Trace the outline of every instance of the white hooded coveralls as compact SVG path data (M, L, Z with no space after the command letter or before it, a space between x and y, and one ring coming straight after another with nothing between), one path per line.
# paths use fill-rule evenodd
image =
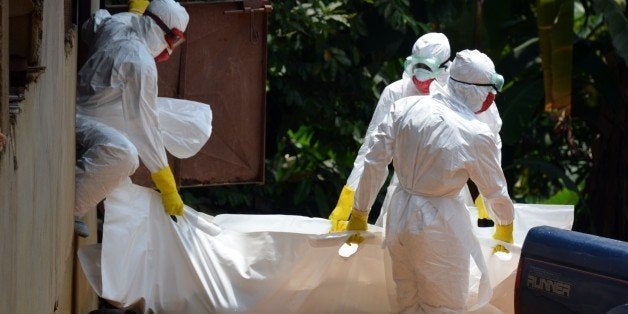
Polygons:
M89 58L78 73L77 92L77 116L76 125L78 146L83 146L86 151L77 161L76 176L77 189L75 215L81 216L99 202L123 180L133 173L139 165L137 155L152 174L168 165L167 157L162 135L160 131L156 106L158 91L158 74L154 58L167 47L163 31L151 18L130 13L122 13L111 16L104 10L99 10L85 26L84 32L91 45ZM148 9L163 17L165 24L185 31L189 18L184 8L174 1L157 0L152 2Z
M399 99L410 96L421 95L417 89L413 84L411 77L404 74L403 78L392 83L385 87L381 94L366 132L365 140L373 133L389 111L392 104ZM450 48L448 40L446 36L440 33L429 33L420 37L415 43L412 50L412 54L421 57L434 57L440 62L444 62L450 58ZM364 157L368 149L368 143L364 141L359 150L356 158L354 162L354 166L346 184L354 191L357 187L357 183L363 171ZM443 75L436 78L444 83L448 77L447 71L442 71Z
M347 180L346 185L355 191L359 180L363 173L364 167L364 157L368 150L369 144L367 141L376 130L377 126L381 123L395 101L410 96L425 96L425 94L421 94L413 84L411 77L404 73L403 78L392 83L385 87L381 94L366 132L363 143L360 148L356 157L353 168ZM444 34L438 33L427 33L419 38L412 47L412 55L420 57L434 57L441 63L447 61L450 57L450 46L447 38ZM493 132L499 147L501 150L501 140L499 133L502 123L497 107L493 102L488 110L477 115L477 118L488 125ZM387 189L386 195L381 207L380 214L375 224L383 228L390 201L391 193L399 181L394 173ZM444 85L447 81L449 77L449 70L447 66L436 78L431 85L439 84ZM469 198L471 197L466 186L463 195L469 195L465 202L469 205L473 205L473 200Z
M363 143L360 148L356 157L353 168L347 180L346 185L355 191L359 180L363 173L364 167L364 157L368 150L369 145L366 140L375 132L377 127L383 120L394 102L405 97L412 96L422 95L413 84L411 77L404 73L402 78L386 86L381 94L366 132ZM412 47L412 55L419 57L434 57L441 63L447 61L450 56L450 46L447 38L444 34L438 33L427 33L419 38ZM376 225L381 226L389 199L389 194L397 183L397 178L393 175L378 219ZM448 77L448 72L445 70L438 75L433 83L438 82L445 83Z
M471 296L474 300L468 300L469 255L473 256L474 261L482 273L487 274L477 240L473 234L468 212L459 193L470 177L490 204L489 213L498 224L509 224L513 221L514 209L507 191L506 183L500 164L500 153L493 133L486 124L476 119L472 111L447 89L438 88L434 95L427 97L413 96L396 101L388 114L368 140L369 147L364 159L364 171L359 180L355 196L354 209L368 213L386 177L388 164L392 161L399 183L392 191L385 231L385 245L390 250L400 309L410 312L462 311L482 305L490 299L490 288L486 275L482 275L481 283L476 295Z

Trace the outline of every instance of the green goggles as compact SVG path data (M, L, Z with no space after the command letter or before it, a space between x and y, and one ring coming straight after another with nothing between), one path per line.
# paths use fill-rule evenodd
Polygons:
M474 83L466 82L459 80L455 79L454 77L450 77L450 79L456 82L468 85L482 86L491 87L496 91L494 92L501 92L502 89L504 84L504 77L497 73L492 73L490 77L490 83Z
M427 58L415 56L410 56L405 59L404 65L404 72L410 76L415 76L419 80L423 81L436 78L439 74L447 68L446 63L450 60L446 60L440 64L435 58Z

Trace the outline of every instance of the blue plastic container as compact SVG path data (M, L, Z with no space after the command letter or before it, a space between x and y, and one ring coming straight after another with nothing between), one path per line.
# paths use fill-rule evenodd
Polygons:
M518 268L515 289L515 312L523 314L532 313L628 313L628 243L611 239L545 226L530 229L524 242Z

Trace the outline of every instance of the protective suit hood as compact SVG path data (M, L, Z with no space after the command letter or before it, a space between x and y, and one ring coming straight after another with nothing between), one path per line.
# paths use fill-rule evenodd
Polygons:
M495 72L495 68L493 63L489 57L477 50L464 50L457 53L451 65L449 72L450 76L445 89L457 102L464 104L473 112L478 112L482 108L482 104L487 97L487 95L492 89L496 81L500 81L503 86L503 78Z
M463 102L463 98L457 98L448 85L432 84L430 87L430 92L434 97L437 101L446 105L446 106L460 114L466 115L473 116L473 112L470 107Z
M449 42L447 38L444 34L440 33L428 33L420 37L419 37L413 46L412 51L412 55L425 58L432 57L436 58L439 63L442 63L448 60L450 56L450 47Z
M184 32L187 27L189 20L189 16L185 9L178 3L172 0L153 0L148 7L147 10L156 16L164 22L168 28L172 29L176 28L183 32ZM140 20L139 27L140 32L143 36L148 47L153 57L157 57L161 53L169 47L165 39L165 33L153 19L147 15L143 15ZM169 49L168 53L172 53Z
M412 54L406 60L404 66L404 76L412 78L413 76L420 81L426 81L435 79L442 84L446 83L449 74L447 69L449 65L449 59L451 52L449 41L445 35L440 33L428 33L418 38L412 49Z

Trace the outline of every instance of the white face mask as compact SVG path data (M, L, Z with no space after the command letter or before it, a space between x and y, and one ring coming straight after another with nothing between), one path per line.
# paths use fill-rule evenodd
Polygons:
M146 16L142 16L140 26L143 33L146 44L151 53L154 58L160 55L168 46L166 41L164 37L164 33L161 29L150 17Z

